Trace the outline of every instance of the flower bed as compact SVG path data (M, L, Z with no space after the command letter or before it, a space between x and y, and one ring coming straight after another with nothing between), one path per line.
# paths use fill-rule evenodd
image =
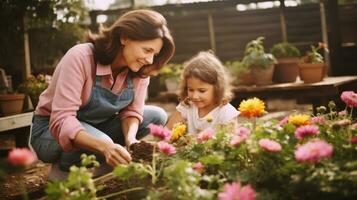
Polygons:
M241 199L245 200L258 199L357 199L357 120L352 117L353 107L357 106L356 92L344 92L340 98L347 104L345 111L337 111L332 101L327 108L322 106L318 108L318 114L315 116L304 113L296 113L289 116L280 121L274 120L264 121L259 119L265 112L265 106L263 102L256 98L243 101L240 106L241 115L249 118L248 123L240 124L238 128L230 124L220 126L215 129L208 128L197 134L188 134L184 124L179 124L171 132L159 126L151 125L150 130L152 135L159 141L148 149L153 152L152 157L141 162L134 162L129 165L121 165L116 167L112 173L93 180L91 172L85 167L72 167L70 177L65 182L51 183L46 190L49 198L54 199L68 199L76 197L82 197L86 199L102 199L117 196L127 197L131 199L180 199L184 200L213 199L228 200ZM101 180L109 176L116 177L119 182L128 184L122 184L116 189L106 193L100 192L107 187ZM95 166L97 164L92 157L84 157L84 165Z

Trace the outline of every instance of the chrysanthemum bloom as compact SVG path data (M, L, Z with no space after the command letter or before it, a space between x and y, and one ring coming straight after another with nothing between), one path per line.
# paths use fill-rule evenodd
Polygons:
M281 147L280 143L277 142L273 140L267 139L260 139L259 142L258 141L260 147L265 150L271 152L277 152L281 151L282 147Z
M197 135L197 139L198 143L203 143L203 142L208 140L212 138L213 137L215 132L213 128L209 127L208 127Z
M162 125L149 124L148 127L150 131L150 134L154 136L155 137L160 138L162 140L168 140L171 136L171 132L163 127Z
M353 137L349 140L349 143L353 144L357 143L357 136Z
M255 196L256 196L254 189L249 185L247 185L243 187L240 186L242 185L238 182L234 182L230 184L228 183L227 182L224 186L224 191L218 194L218 196L219 200L255 200Z
M322 125L326 124L326 121L324 117L320 116L318 117L312 117L310 121L311 121L312 124L318 124Z
M301 162L306 162L315 163L325 158L328 158L332 156L333 150L333 146L329 144L324 141L316 139L298 147L296 151L295 152L295 159Z
M345 110L338 112L338 115L341 116L346 116L348 114L347 111L348 110Z
M342 119L344 120L340 120L336 122L337 125L342 126L347 126L352 124L352 121L349 119Z
M318 126L314 125L306 125L304 126L298 127L295 131L295 137L300 140L302 140L305 136L310 135L316 135L320 133L319 128Z
M247 100L244 100L240 103L239 108L238 108L241 113L242 116L249 118L258 117L264 114L265 110L265 103L259 99L255 97Z
M172 155L176 153L176 148L170 144L166 142L162 141L161 141L157 143L160 153L161 152L167 155Z
M231 140L230 144L233 146L238 146L242 143L247 139L248 135L241 135L243 136L238 135L234 135Z
M289 123L289 117L285 117L280 121L279 122L277 125L281 127Z
M180 137L186 133L187 128L186 124L180 123L178 124L177 124L173 127L171 137L171 141L175 141L180 138Z
M305 114L297 114L289 116L289 120L288 118L289 123L290 123L296 126L301 126L310 124L310 116Z
M10 151L8 156L8 160L12 165L16 166L20 166L25 167L31 164L35 161L35 157L34 155L29 149L25 148L15 148Z
M245 127L239 127L238 129L237 127L236 133L237 135L242 136L248 136L250 133L250 129L249 129Z
M341 100L345 102L347 106L352 107L357 107L357 93L355 93L352 91L346 91L341 94Z
M204 165L200 162L196 163L195 163L192 168L197 172L201 174L204 172Z

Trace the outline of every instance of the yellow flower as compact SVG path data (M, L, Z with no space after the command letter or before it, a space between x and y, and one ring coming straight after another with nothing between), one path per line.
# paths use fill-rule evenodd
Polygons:
M265 111L265 103L259 99L255 97L247 100L244 100L240 103L239 108L238 108L241 113L241 115L248 118L257 117L261 116Z
M183 135L186 133L187 128L186 124L182 123L178 123L177 125L176 123L172 130L171 139L171 141L174 141L178 139Z
M289 116L288 122L296 126L300 126L310 124L310 116L305 114L297 114Z
M207 122L210 123L213 121L213 117L210 115L209 114L206 118Z

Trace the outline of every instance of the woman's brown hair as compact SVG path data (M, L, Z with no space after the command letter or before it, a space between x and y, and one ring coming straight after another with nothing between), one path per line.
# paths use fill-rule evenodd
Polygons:
M155 56L153 64L145 66L137 73L140 76L145 76L149 71L158 70L170 60L174 53L175 47L173 39L167 27L166 19L158 12L150 10L133 10L135 11L130 11L121 16L115 23L108 28L102 28L98 34L93 34L89 32L88 36L88 41L94 44L94 55L97 61L103 65L107 65L111 64L118 53L121 49L120 37L124 36L130 39L139 41L150 40L158 38L162 38L163 42L163 46L160 51L159 55Z
M216 102L219 106L230 102L233 96L231 83L231 79L228 73L222 63L212 52L208 51L203 51L205 52L200 52L195 56L186 62L184 64L184 69L182 74L180 86L179 91L179 99L186 104L188 103L188 97L187 78L195 78L214 86L214 93L216 98Z

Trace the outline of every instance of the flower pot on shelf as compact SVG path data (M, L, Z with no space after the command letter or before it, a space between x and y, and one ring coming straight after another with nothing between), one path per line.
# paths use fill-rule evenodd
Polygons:
M300 63L299 66L299 73L300 77L304 82L305 83L312 83L319 82L323 80L324 71L324 67L325 67L324 63Z
M247 71L249 72L240 73L242 74L237 75L237 80L235 84L236 85L242 85L247 86L254 85L255 81L254 82L253 76L251 71Z
M252 65L251 68L251 70L252 76L256 85L269 85L273 83L272 79L273 79L274 68L275 68L274 64L273 64L266 68L261 67L263 66Z
M295 57L292 57L288 58L277 58L278 62L275 66L275 68L273 76L273 81L277 83L284 83L295 82L299 74L299 68L298 64L299 62L299 58Z
M7 116L21 113L23 108L24 102L25 94L19 93L15 94L0 94L0 105L3 115Z

